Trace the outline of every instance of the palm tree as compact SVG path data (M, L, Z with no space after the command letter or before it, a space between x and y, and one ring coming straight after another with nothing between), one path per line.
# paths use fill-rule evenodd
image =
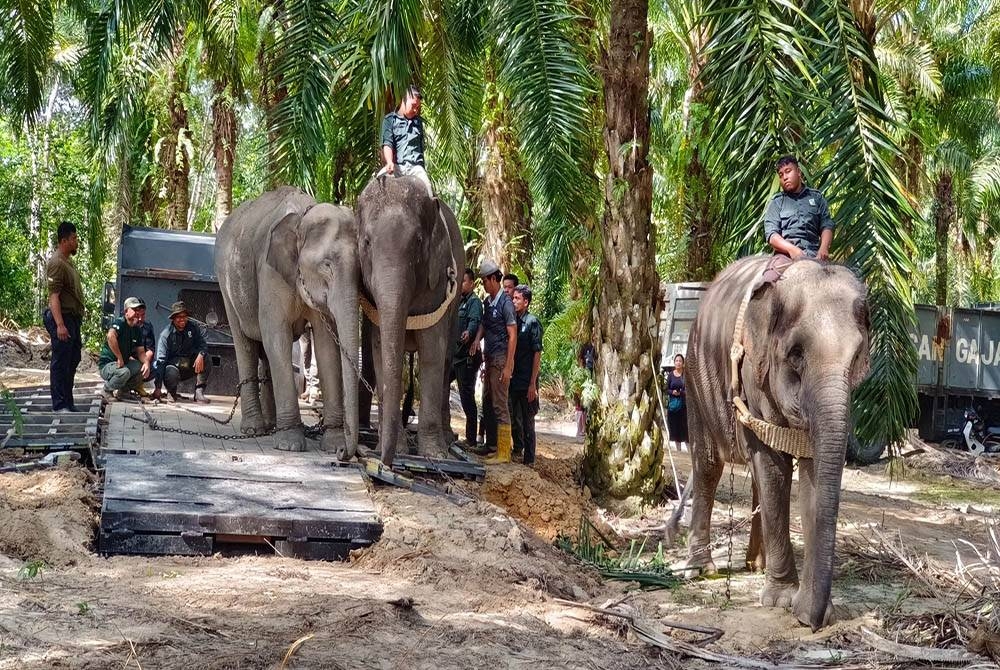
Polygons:
M644 0L612 0L608 38L602 61L605 109L604 139L609 170L604 183L604 216L602 226L602 257L597 302L600 318L596 324L597 370L599 397L592 409L584 458L584 473L594 492L620 497L636 495L651 501L662 489L663 435L657 422L659 357L656 336L659 311L659 281L655 267L655 231L651 223L653 170L648 162L650 130L649 101L649 58L652 36L648 28L648 2Z

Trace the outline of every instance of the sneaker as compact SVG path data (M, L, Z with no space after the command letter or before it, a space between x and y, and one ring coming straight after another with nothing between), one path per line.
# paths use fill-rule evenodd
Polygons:
M106 402L112 402L114 399L114 395L112 391L107 389L103 389L100 393L102 399Z
M203 388L196 388L194 394L194 401L199 403L206 404L210 404L211 401L205 395Z

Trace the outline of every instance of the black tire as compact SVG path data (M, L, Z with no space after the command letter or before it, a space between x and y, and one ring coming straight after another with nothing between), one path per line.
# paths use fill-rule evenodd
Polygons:
M879 441L866 444L862 444L853 432L848 436L847 453L847 461L852 464L862 466L870 465L876 463L880 458L885 450L885 443Z

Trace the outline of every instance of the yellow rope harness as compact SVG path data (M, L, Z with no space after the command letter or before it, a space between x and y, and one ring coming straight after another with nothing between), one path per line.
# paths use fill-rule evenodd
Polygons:
M447 293L443 301L436 310L430 313L408 316L405 325L405 330L419 330L429 328L438 322L448 310L456 294L458 283L457 279L458 275L457 262L452 254L452 266L449 273ZM359 302L364 315L375 325L380 327L380 318L377 308L363 295L359 295Z
M789 454L797 458L813 458L812 444L807 431L773 424L752 415L741 396L742 388L739 368L745 353L743 342L746 310L757 285L755 281L747 290L739 308L734 329L733 342L730 353L731 367L731 396L737 421L748 428L766 445L772 448Z

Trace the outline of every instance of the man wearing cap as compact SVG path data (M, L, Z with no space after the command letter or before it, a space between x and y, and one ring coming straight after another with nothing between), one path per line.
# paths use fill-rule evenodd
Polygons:
M490 260L483 260L479 272L487 297L484 303L483 317L469 352L473 356L478 349L480 340L485 340L484 355L486 370L484 389L484 403L489 401L493 409L495 424L488 426L487 444L497 444L497 456L493 459L488 459L487 463L509 463L511 459L512 439L508 403L508 387L513 370L516 341L516 316L512 300L502 289L501 283L503 275L496 263Z
M112 393L119 399L123 399L128 392L135 390L149 372L149 365L145 361L145 350L143 346L142 327L145 316L146 307L143 301L136 297L128 297L124 303L124 315L115 319L108 331L99 356L99 369L101 377L105 380L104 397L109 400Z
M429 194L433 195L431 184L425 168L424 157L424 138L423 121L420 115L421 101L421 93L417 87L411 85L407 89L398 109L385 115L382 125L382 157L384 166L380 174L399 174L417 177L425 186Z
M161 333L158 339L155 364L155 389L153 394L154 400L160 400L162 396L161 387L165 386L171 398L175 401L183 399L178 392L178 383L196 376L194 400L203 403L210 403L205 394L205 387L211 367L207 349L207 344L200 328L190 318L184 302L177 301L171 306L170 323Z

